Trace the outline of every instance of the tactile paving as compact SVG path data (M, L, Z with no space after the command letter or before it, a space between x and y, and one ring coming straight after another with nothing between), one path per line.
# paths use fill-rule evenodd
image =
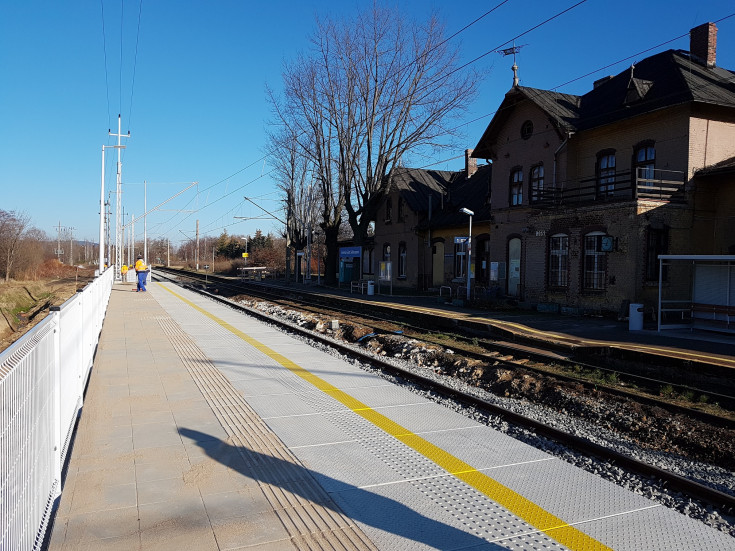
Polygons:
M202 348L223 371L236 377L234 382L261 417L276 432L344 511L357 521L381 549L527 549L554 550L570 548L581 549L597 545L587 534L615 549L671 549L653 541L691 545L691 549L719 549L730 538L528 446L402 389L390 389L376 376L249 319L233 314L232 310L177 289L189 300L214 313L238 331L267 345L250 344L210 318L170 299L165 302L188 318L190 337L199 343L199 332L210 334L200 339ZM279 354L310 374L306 378L280 364ZM686 533L668 527L681 516ZM341 391L339 401L330 395L329 383ZM439 464L471 470L449 473ZM362 404L366 411L352 411L344 404ZM626 533L625 519L631 518L631 534ZM512 513L498 503L512 504ZM654 531L646 522L657 523Z

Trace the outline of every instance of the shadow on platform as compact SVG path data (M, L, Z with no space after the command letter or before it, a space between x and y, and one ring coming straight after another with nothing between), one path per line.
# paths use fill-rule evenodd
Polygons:
M192 440L211 458L236 470L243 475L261 483L281 488L285 491L295 494L308 501L316 501L338 513L344 514L356 521L413 542L421 543L434 548L499 550L504 548L481 538L420 514L405 505L387 497L354 486L313 471L301 465L263 454L245 447L234 446L200 431L180 427L179 433L184 437ZM358 506L345 511L335 504L327 492L322 489L325 484L330 487L337 488L336 492L359 492ZM310 485L298 483L308 478L323 483L320 492L308 489Z

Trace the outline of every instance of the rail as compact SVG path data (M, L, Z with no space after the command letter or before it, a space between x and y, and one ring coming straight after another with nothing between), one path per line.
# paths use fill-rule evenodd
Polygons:
M0 492L0 550L24 550L41 548L54 504L61 493L61 474L77 418L82 406L85 386L89 375L112 287L114 270L107 269L102 275L59 307L53 307L49 315L27 334L0 354Z
M659 481L673 491L680 491L729 512L735 510L735 496L728 494L691 480L677 474L643 462L623 453L524 416L472 394L466 394L454 384L441 382L431 377L425 377L414 371L400 367L385 359L335 340L328 336L313 332L305 328L252 308L235 303L221 296L198 289L191 289L197 293L268 323L285 328L287 331L297 333L366 363L378 367L386 372L411 381L420 386L498 416L505 421L533 430L539 434L583 452L617 464L624 468Z

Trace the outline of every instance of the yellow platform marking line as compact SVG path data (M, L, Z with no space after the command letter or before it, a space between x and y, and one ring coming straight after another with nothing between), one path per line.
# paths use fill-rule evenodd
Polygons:
M454 476L477 490L529 524L560 543L574 550L609 550L610 548L552 514L541 507L451 454L410 431L357 399L310 372L267 346L166 287L162 286L168 292L243 340L298 376L329 395L355 413L433 462Z

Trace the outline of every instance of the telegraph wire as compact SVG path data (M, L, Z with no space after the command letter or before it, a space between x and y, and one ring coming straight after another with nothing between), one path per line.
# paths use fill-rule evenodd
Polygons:
M487 52L452 71L444 76L448 76L474 63L500 48L550 22L587 1L583 0L577 3L534 26ZM593 74L643 54L689 35L688 32L615 62L606 65L579 77L549 89L555 90L582 79ZM244 171L272 155L275 151L269 151L265 155L248 165L238 170L229 176L196 193L210 190L220 184L229 180ZM196 210L196 213L216 203L232 194L262 178L271 174L275 169L259 176L240 187L201 207ZM450 130L450 132L496 114L499 109L461 124ZM422 166L421 169L464 157L460 155ZM449 37L444 42L452 38L487 15L488 12ZM713 22L717 23L735 16L735 13L728 15ZM192 215L190 214L178 222L174 229Z
M137 60L139 41L141 20L142 10L142 4L143 0L140 0L139 7L138 22L136 36L136 42L134 58L133 71L131 89L129 111L129 115L127 121L129 129L131 126L132 110L134 91L137 64Z
M445 39L433 48L426 53L429 53L455 37L499 8L511 0L504 0L498 4L494 7L483 14L450 36Z
M442 77L440 78L445 78L461 70L485 57L490 54L513 42L519 38L535 30L572 10L588 0L582 0L577 3L541 22L492 49L451 71ZM429 84L435 83L435 81Z
M111 128L110 99L109 98L109 83L107 66L106 43L105 23L104 12L104 1L100 0L101 9L102 15L102 24L103 46L105 73L106 92L108 116L108 128Z
M689 36L690 31L687 32L631 55L593 70L579 77L577 77L564 83L547 89L553 91L609 68L629 60L637 57L675 41L683 38ZM502 109L498 109L465 122L451 129L449 132L452 132L460 128L474 123L497 114ZM735 17L735 13L733 13L713 21L713 23L719 23L730 18ZM710 84L705 84L700 87L712 86Z
M119 79L119 108L118 113L122 113L122 79L123 57L123 33L124 11L124 0L120 0L120 56Z

